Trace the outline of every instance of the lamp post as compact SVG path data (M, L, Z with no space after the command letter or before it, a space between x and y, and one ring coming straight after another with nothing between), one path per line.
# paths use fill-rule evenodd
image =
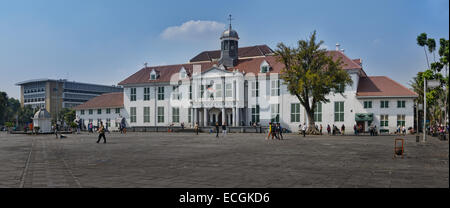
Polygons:
M423 126L424 124L423 131L423 142L427 141L426 140L426 110L427 112L426 103L426 90L427 86L426 83L426 79L424 75L424 122Z

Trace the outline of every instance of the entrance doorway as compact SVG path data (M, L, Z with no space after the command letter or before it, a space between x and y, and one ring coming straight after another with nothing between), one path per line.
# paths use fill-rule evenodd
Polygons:
M359 133L365 132L365 121L358 121L357 124L358 129L360 127L361 127L361 131L360 129Z

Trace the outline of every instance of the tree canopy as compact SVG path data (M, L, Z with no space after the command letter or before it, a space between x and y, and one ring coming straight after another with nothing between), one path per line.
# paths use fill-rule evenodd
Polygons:
M330 57L325 49L321 49L322 41L317 42L316 37L316 32L314 31L308 40L299 40L297 47L289 47L282 43L278 44L275 53L278 57L278 61L284 64L285 68L281 71L280 76L284 81L290 93L296 96L307 113L309 126L308 133L315 133L314 107L318 102L325 103L330 102L326 95L337 92L343 95L342 86L353 84L347 72L342 69L342 61L339 59L335 61Z

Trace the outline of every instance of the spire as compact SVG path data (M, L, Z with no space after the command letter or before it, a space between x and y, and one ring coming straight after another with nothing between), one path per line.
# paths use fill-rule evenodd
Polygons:
M228 20L229 20L229 28L230 32L232 28L231 23L232 19L233 21L232 16L230 13Z

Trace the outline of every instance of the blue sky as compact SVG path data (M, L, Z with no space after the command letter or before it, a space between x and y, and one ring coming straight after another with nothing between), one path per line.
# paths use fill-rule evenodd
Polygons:
M424 69L426 65L423 49L416 45L416 36L423 32L437 40L442 37L449 38L449 0L438 0L352 1L348 0L332 1L319 0L315 1L262 1L229 1L196 0L190 1L110 0L0 0L0 91L5 91L12 97L19 98L19 88L13 84L24 80L40 78L64 78L77 81L112 85L116 84L137 71L147 62L151 65L159 65L184 63L201 51L219 49L219 35L226 28L228 13L233 15L233 28L239 32L241 46L265 44L274 49L279 42L294 46L297 40L307 38L315 29L327 48L333 50L338 41L350 58L362 58L364 69L369 76L385 75L409 87L408 82L419 71Z

